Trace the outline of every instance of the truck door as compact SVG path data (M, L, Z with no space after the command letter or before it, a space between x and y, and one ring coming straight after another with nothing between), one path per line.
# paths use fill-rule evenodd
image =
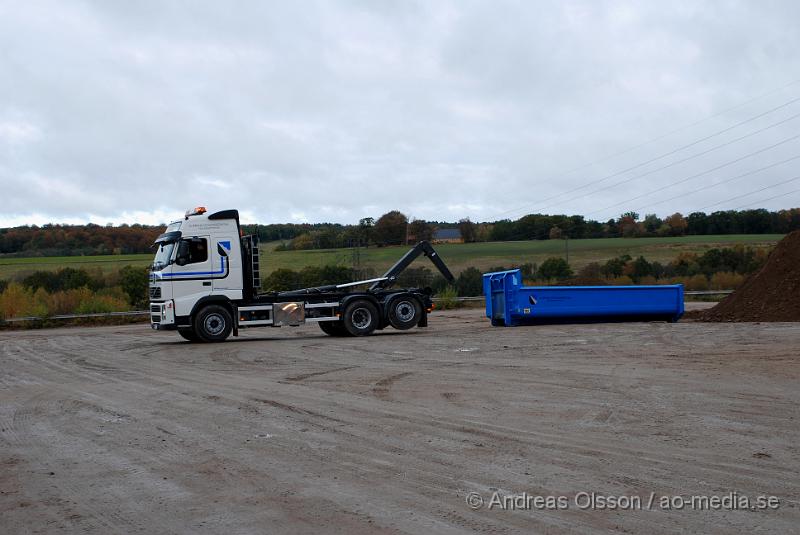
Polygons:
M217 295L225 295L231 299L242 299L242 258L239 239L232 237L214 237L214 244L211 249L211 253L214 258L213 265L219 273L214 276L213 283L214 293Z
M213 256L209 250L211 241L209 236L193 236L182 238L177 244L174 262L169 273L164 273L163 278L171 280L172 286L172 292L175 302L176 316L188 316L197 300L211 293L212 289L212 279L215 272L212 260Z

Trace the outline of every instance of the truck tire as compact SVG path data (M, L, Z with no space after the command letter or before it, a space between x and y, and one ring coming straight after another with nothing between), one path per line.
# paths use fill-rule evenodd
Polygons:
M419 323L422 313L422 307L418 300L410 295L400 295L390 301L388 307L387 314L390 325L396 329L401 330L407 330L415 326Z
M230 313L225 307L218 305L210 305L201 309L195 318L194 325L194 330L197 334L200 340L207 342L221 342L228 338L231 333L233 324L232 318Z
M347 332L353 336L365 336L370 334L377 328L380 319L378 309L372 302L365 299L357 299L348 304L343 315L342 322Z
M319 325L322 331L326 334L333 337L341 337L350 336L350 333L346 330L342 321L325 321L323 322L319 322Z
M200 341L200 340L193 328L179 328L178 331L179 335L188 341L192 342L196 342Z

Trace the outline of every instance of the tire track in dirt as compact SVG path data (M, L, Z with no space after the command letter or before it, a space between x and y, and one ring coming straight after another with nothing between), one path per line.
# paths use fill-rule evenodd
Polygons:
M389 392L394 383L413 374L413 372L402 372L400 373L394 374L383 378L376 382L372 390L373 394L380 399L385 400L390 400Z
M358 366L347 366L316 372L312 372L290 376L285 377L284 381L292 383L300 382L313 377L318 377L320 376L347 370L356 369Z

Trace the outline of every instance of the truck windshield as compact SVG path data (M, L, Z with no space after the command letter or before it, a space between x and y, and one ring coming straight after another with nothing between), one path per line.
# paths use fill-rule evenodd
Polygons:
M158 245L154 261L151 267L152 271L160 271L169 264L176 242L160 242Z

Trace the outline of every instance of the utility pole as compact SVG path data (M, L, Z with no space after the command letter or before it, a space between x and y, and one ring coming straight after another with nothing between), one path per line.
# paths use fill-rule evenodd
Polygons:
M361 277L360 251L361 239L357 238L352 240L351 239L352 253L352 268L354 273L356 277Z
M568 265L569 263L569 247L568 242L569 244L569 239L568 235L565 235L565 247L566 261Z

